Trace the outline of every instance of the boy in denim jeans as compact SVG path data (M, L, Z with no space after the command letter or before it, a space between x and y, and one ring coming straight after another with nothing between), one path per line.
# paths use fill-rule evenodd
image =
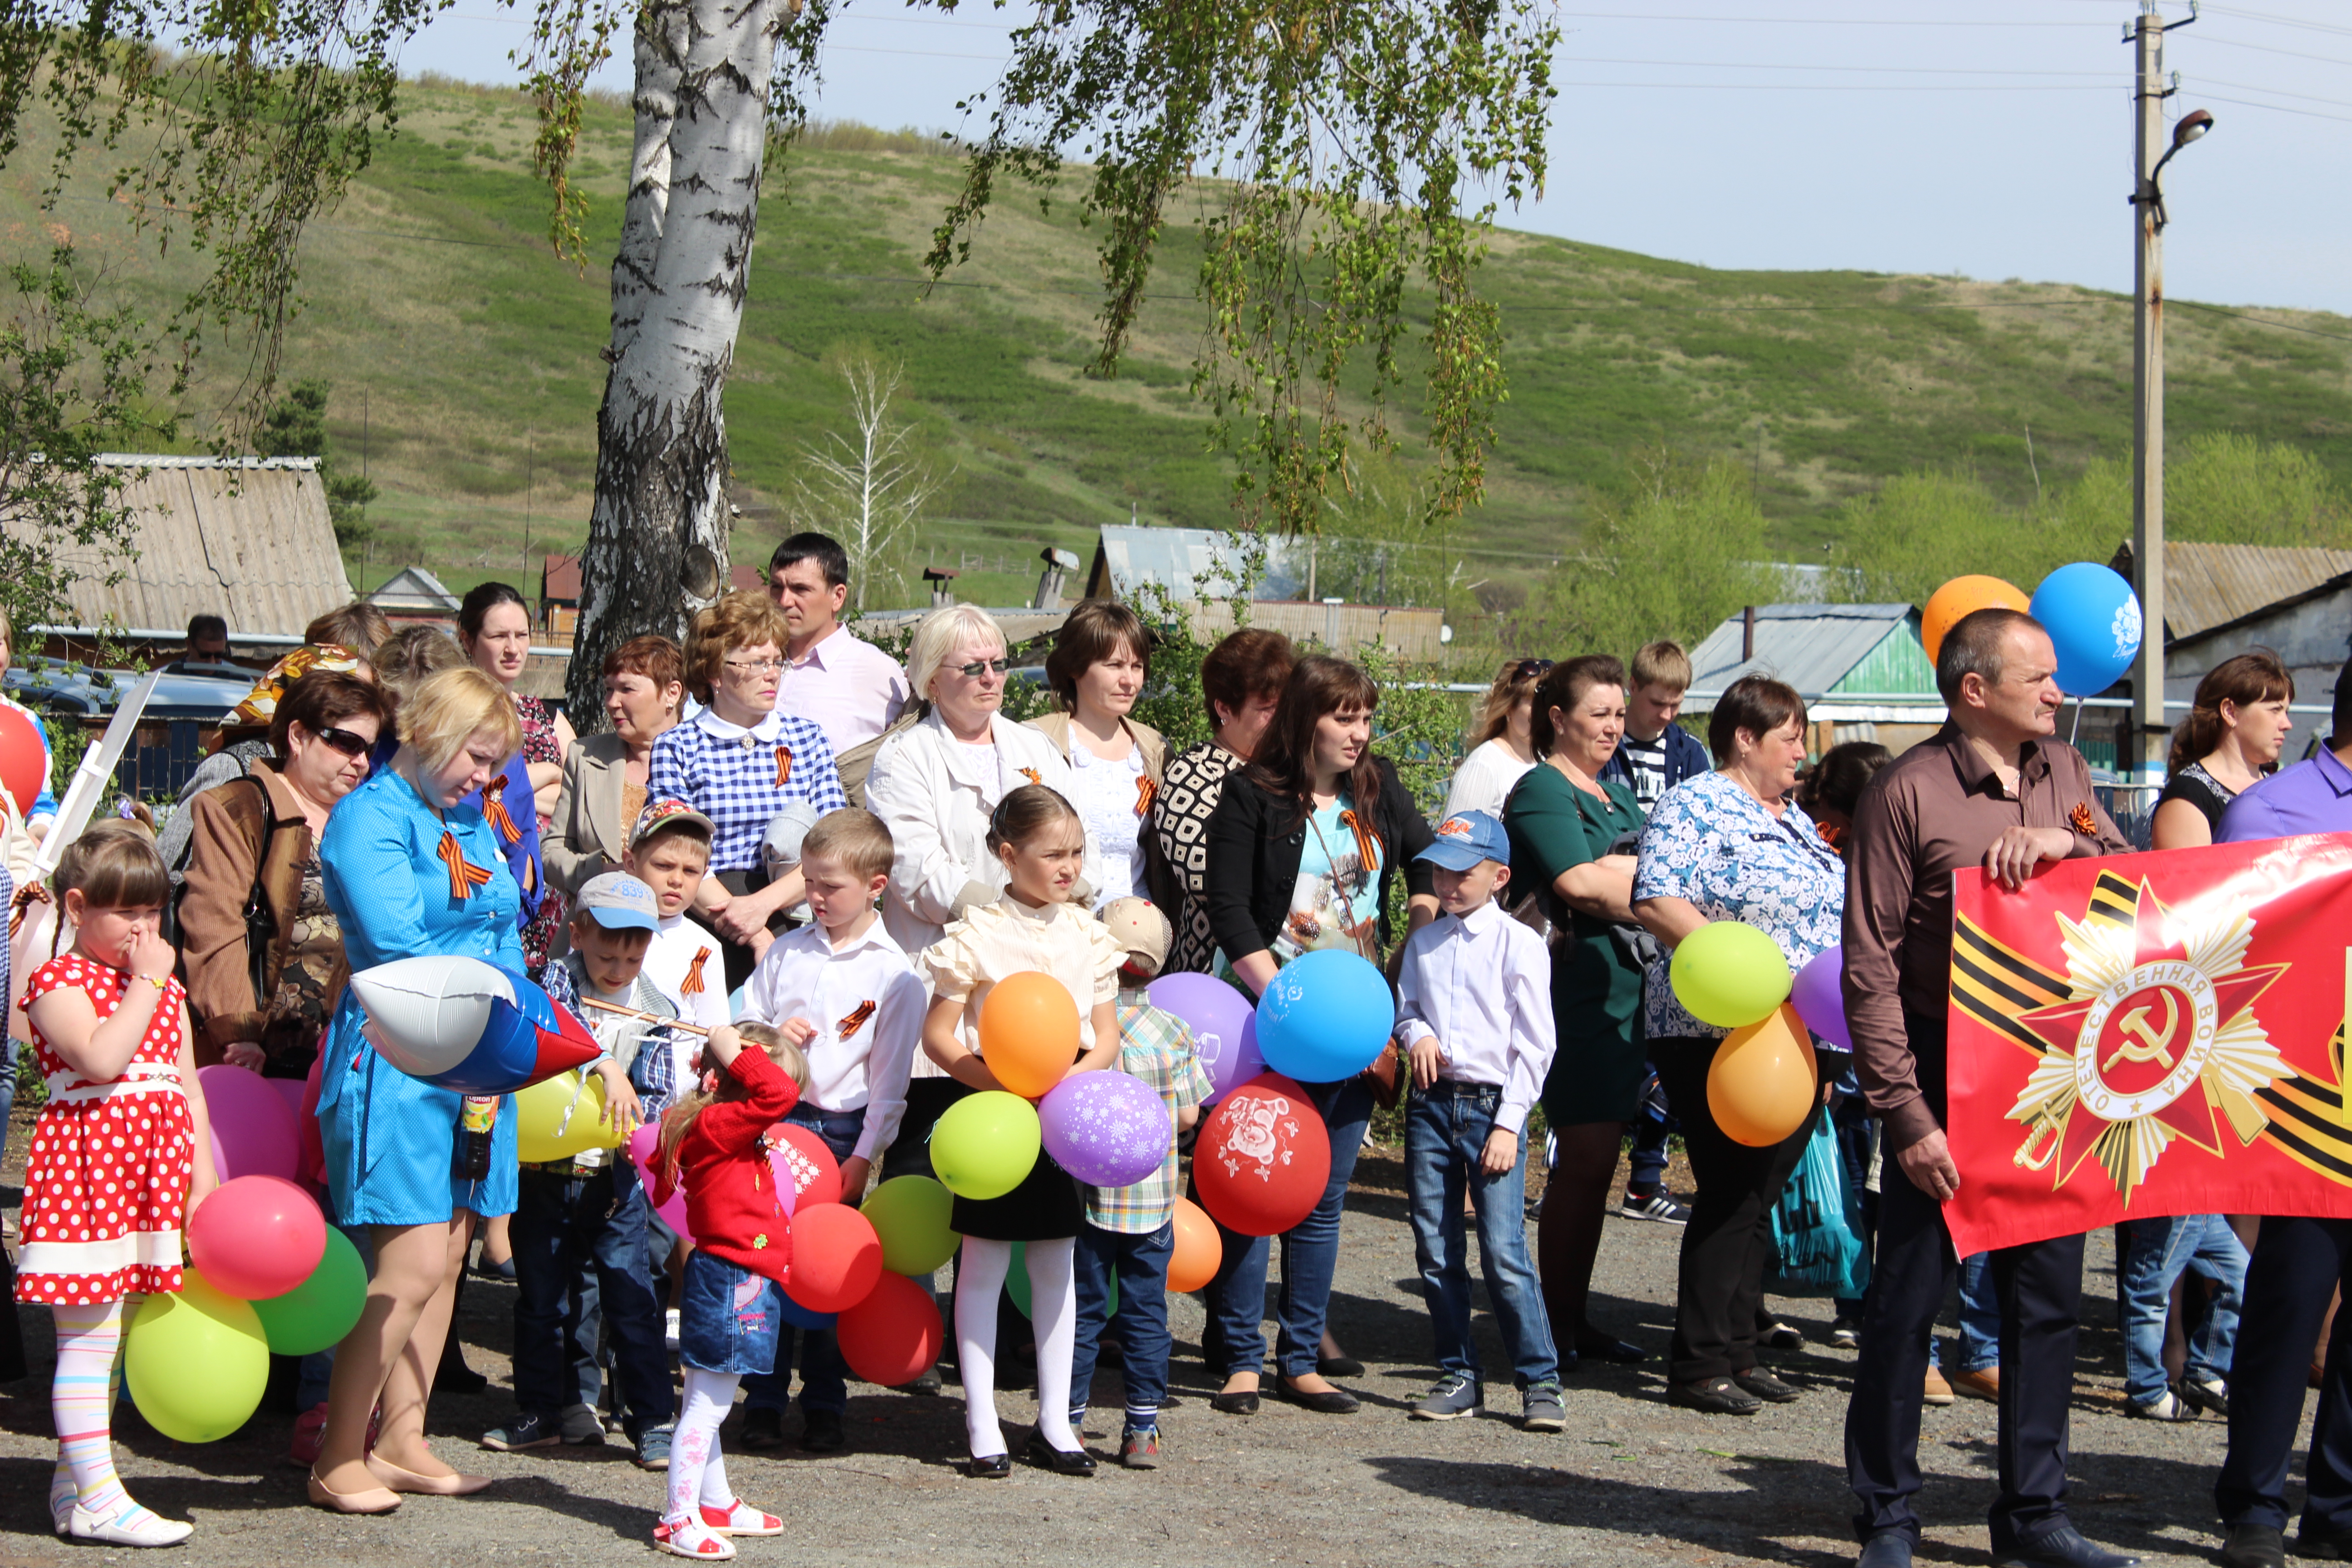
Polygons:
M1155 1468L1160 1462L1159 1409L1165 1394L1171 1344L1167 1321L1166 1279L1174 1247L1173 1208L1178 1191L1178 1156L1172 1142L1159 1170L1127 1188L1091 1188L1074 1257L1077 1314L1071 1383L1072 1426L1082 1429L1100 1342L1108 1324L1108 1299L1114 1276L1118 1296L1118 1323L1125 1405L1119 1458L1126 1468ZM1119 1069L1158 1090L1180 1134L1198 1122L1201 1102L1214 1091L1183 1021L1150 1005L1141 987L1157 975L1173 939L1167 918L1146 899L1128 897L1105 905L1100 919L1126 952L1117 1007L1120 1034Z
M1465 1180L1475 1213L1485 1281L1523 1394L1523 1426L1529 1431L1559 1431L1564 1426L1556 1349L1527 1244L1524 1211L1525 1122L1550 1065L1557 1041L1549 1000L1550 956L1541 937L1504 912L1494 896L1508 880L1509 844L1501 823L1486 812L1450 815L1418 858L1431 862L1443 915L1410 937L1402 955L1395 1041L1409 1058L1413 1088L1407 1116L1406 1158L1417 1261L1434 1333L1440 1381L1410 1412L1416 1419L1448 1420L1476 1413L1484 1381L1474 1353L1463 1207Z

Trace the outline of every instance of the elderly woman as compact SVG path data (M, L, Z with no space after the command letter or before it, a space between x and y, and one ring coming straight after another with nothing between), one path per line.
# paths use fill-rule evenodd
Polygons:
M709 871L696 897L697 916L720 938L728 993L740 985L803 890L798 868L772 879L762 862L761 843L771 822L792 805L818 816L846 805L827 736L815 723L782 712L777 706L787 630L782 615L764 595L739 590L694 616L684 657L685 684L704 708L691 720L667 730L654 741L648 766L648 792L654 800L683 800L714 824Z
M191 853L179 914L191 1008L202 1022L196 1049L199 1062L223 1061L275 1078L306 1079L348 973L339 923L327 903L318 848L332 807L367 778L374 743L391 728L392 702L384 690L351 674L320 670L295 681L277 705L269 736L273 756L258 761L249 777L215 786L191 802ZM247 912L257 908L263 925L255 928Z
M1590 1284L1626 1124L1635 1114L1647 1068L1636 1022L1643 989L1643 970L1629 937L1635 840L1644 816L1627 785L1599 779L1624 731L1625 668L1613 656L1586 656L1554 665L1534 693L1531 737L1542 761L1513 785L1503 817L1511 843L1514 898L1534 892L1555 931L1551 999L1559 1045L1541 1100L1556 1149L1538 1226L1538 1263L1563 1371L1583 1357L1636 1363L1646 1353L1591 1324L1587 1311Z
M310 1478L310 1500L338 1512L389 1512L407 1491L456 1495L478 1491L488 1480L459 1474L435 1456L425 1438L426 1407L467 1248L472 1216L511 1214L519 1193L513 1099L495 1101L487 1175L473 1177L457 1164L461 1096L400 1073L365 1042L365 1013L347 986L328 1028L319 1106L332 1216L339 1226L370 1227L375 1260L362 1319L338 1348L322 1447ZM506 689L477 669L456 669L427 679L402 709L401 742L389 767L355 789L331 814L321 847L326 894L354 971L415 955L461 954L520 967L516 917L521 900L491 826L465 801L495 778L521 744L520 724ZM370 1448L370 1416L381 1406L381 1426Z
M1121 897L1154 895L1146 873L1157 866L1156 857L1148 857L1147 812L1160 786L1165 763L1165 742L1158 731L1129 718L1148 674L1148 635L1135 611L1114 601L1088 599L1073 607L1059 631L1045 664L1046 678L1059 705L1058 710L1028 721L1052 742L1072 769L1072 801L1101 852L1103 876L1094 893L1097 910Z
M541 700L514 690L529 662L530 619L520 593L507 584L491 582L478 584L464 596L458 616L459 643L469 660L508 691L521 724L522 741L518 756L509 761L499 787L488 791L479 804L502 839L509 866L524 894L522 944L527 967L536 974L550 958L564 919L565 898L547 887L542 850L542 821L552 814L564 754L576 737L564 716L551 713Z
M1297 657L1292 643L1280 633L1249 627L1223 637L1202 660L1199 677L1213 731L1211 738L1170 759L1150 812L1155 863L1167 868L1166 888L1154 895L1173 928L1176 942L1163 973L1207 973L1213 965L1217 946L1206 907L1207 827L1228 774L1249 762L1274 713Z
M884 737L866 784L866 807L886 822L894 840L894 862L883 907L886 929L909 956L919 954L970 908L995 903L1007 881L1004 865L986 846L992 814L1005 794L1025 783L1040 783L1076 799L1071 767L1045 734L1008 720L1001 711L1009 664L1003 635L984 610L966 605L935 610L919 625L909 647L907 670L921 717ZM915 1061L900 1133L885 1158L885 1176L929 1173L925 1142L931 1125L958 1092L953 1081L919 1054ZM1103 884L1101 852L1089 829L1081 877L1090 888Z
M1790 795L1806 756L1806 710L1797 691L1780 681L1751 674L1731 684L1708 717L1708 743L1718 770L1689 780L1662 796L1642 837L1633 889L1633 913L1666 951L1649 968L1644 1015L1649 1055L1678 1114L1698 1192L1683 1237L1668 1388L1669 1403L1713 1414L1751 1414L1763 1402L1791 1402L1799 1391L1757 1363L1756 1339L1764 1271L1772 1255L1769 1213L1811 1135L1811 1117L1775 1146L1756 1148L1733 1141L1715 1123L1706 1090L1708 1072L1727 1031L1697 1021L1677 1001L1668 976L1672 950L1703 926L1720 920L1742 922L1771 936L1794 971L1841 941L1844 867Z
M628 640L607 655L602 671L605 711L614 730L578 741L567 752L554 811L541 846L552 887L570 896L596 875L619 869L630 830L648 801L651 757L655 741L679 722L684 699L682 655L677 644L664 636L644 636Z
M1466 811L1484 812L1499 817L1511 787L1537 763L1532 731L1535 689L1555 661L1538 658L1523 658L1503 665L1485 698L1472 746L1453 778L1441 820Z
M1433 837L1390 762L1370 753L1371 719L1380 689L1359 667L1319 655L1298 660L1250 764L1228 775L1208 829L1208 914L1219 945L1219 967L1253 995L1261 994L1283 964L1308 951L1337 948L1381 963L1396 873L1404 872L1412 926L1423 924L1437 913L1430 865L1415 858ZM1372 1086L1360 1074L1345 1081L1300 1085L1330 1131L1331 1168L1323 1196L1309 1215L1285 1235L1276 1397L1313 1411L1343 1415L1360 1407L1355 1395L1329 1383L1318 1368L1345 1194L1373 1107ZM1262 1329L1267 1241L1225 1231L1223 1260L1210 1289L1213 1347L1225 1379L1213 1406L1230 1414L1255 1414L1265 1350Z

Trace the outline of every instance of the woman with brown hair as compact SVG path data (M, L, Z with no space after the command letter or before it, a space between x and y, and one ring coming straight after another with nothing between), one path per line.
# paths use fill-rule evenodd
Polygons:
M1587 1312L1590 1283L1626 1123L1635 1116L1647 1067L1637 1018L1643 994L1643 967L1631 931L1634 848L1645 816L1627 784L1600 778L1625 730L1625 668L1614 657L1592 654L1559 663L1548 672L1535 693L1531 737L1543 760L1513 787L1503 817L1512 846L1512 886L1541 891L1544 915L1570 940L1555 942L1551 996L1559 1043L1541 1100L1556 1149L1538 1226L1538 1262L1563 1372L1582 1357L1631 1363L1646 1353L1591 1324Z
M1052 742L1070 765L1069 798L1098 845L1103 883L1094 890L1092 907L1098 910L1118 898L1150 895L1146 874L1158 868L1147 852L1146 819L1165 767L1165 743L1157 731L1129 717L1148 675L1149 638L1142 622L1131 608L1111 600L1087 599L1074 606L1058 632L1044 668L1060 709L1027 722Z
M1538 762L1532 741L1533 699L1538 683L1555 665L1550 659L1521 658L1503 665L1486 696L1469 751L1453 778L1441 820L1471 810L1499 816L1511 788Z
M1353 663L1317 655L1297 662L1250 764L1228 776L1208 829L1208 859L1219 868L1207 889L1208 916L1218 942L1218 969L1255 996L1288 961L1308 951L1339 948L1381 963L1395 871L1405 872L1410 924L1416 929L1436 916L1431 866L1415 858L1433 837L1391 763L1369 750L1379 686ZM1318 1369L1345 1194L1374 1103L1370 1083L1360 1074L1348 1080L1299 1086L1329 1131L1332 1169L1317 1208L1282 1237L1284 1264L1276 1397L1319 1413L1344 1414L1359 1408L1356 1396L1329 1384ZM1214 1407L1236 1415L1255 1411L1265 1350L1261 1327L1268 1241L1221 1228L1225 1253L1209 1296L1213 1343L1224 1381Z
M2258 647L2224 661L2200 679L2189 717L2175 730L2169 755L2169 777L2153 815L2151 847L2158 850L2210 845L2223 811L2233 798L2275 769L2293 721L2288 711L2294 691L2294 679L2275 653Z
M631 829L649 799L650 757L656 739L679 722L684 698L682 653L677 644L664 636L649 635L629 639L606 656L602 671L605 713L614 725L611 731L580 739L569 750L543 848L551 886L570 897L594 876L619 869Z

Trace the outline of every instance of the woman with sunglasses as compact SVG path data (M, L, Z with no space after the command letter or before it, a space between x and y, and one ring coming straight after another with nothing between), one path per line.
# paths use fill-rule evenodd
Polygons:
M201 1022L195 1047L200 1064L225 1062L276 1078L306 1079L347 973L339 922L326 903L318 846L331 808L369 775L371 752L392 721L392 701L380 688L350 673L318 670L295 680L277 705L270 730L272 755L257 761L249 776L215 786L191 802L191 851L179 917L191 1005ZM267 940L247 922L247 900L257 891L268 919Z
M1503 665L1483 702L1475 740L1452 780L1441 820L1471 810L1498 816L1512 786L1538 763L1531 738L1534 689L1555 661L1525 658Z

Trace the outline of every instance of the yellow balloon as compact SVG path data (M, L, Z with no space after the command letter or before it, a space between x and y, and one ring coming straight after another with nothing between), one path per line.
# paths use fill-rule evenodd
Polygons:
M538 1163L568 1158L590 1149L614 1149L625 1140L604 1121L606 1100L603 1078L576 1068L519 1091L515 1096L519 1159L525 1163Z
M1777 1146L1805 1124L1820 1101L1817 1069L1811 1038L1793 1006L1785 1005L1759 1022L1733 1030L1719 1046L1707 1077L1707 1107L1717 1126L1734 1142L1752 1147Z
M196 1445L219 1440L237 1432L257 1410L268 1382L268 1351L260 1320L250 1303L223 1295L194 1268L184 1268L181 1292L149 1294L128 1327L123 1381L140 1412L152 1426L177 1441Z

